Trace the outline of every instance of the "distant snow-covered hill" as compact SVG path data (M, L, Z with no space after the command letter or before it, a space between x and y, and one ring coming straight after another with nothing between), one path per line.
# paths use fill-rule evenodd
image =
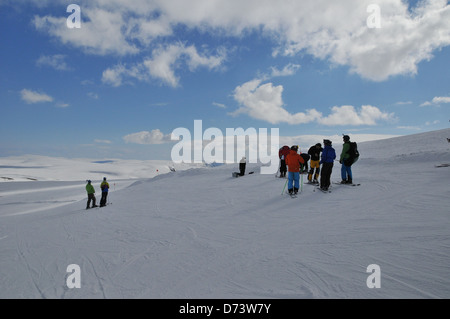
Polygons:
M109 160L75 159L58 158L33 155L23 155L25 156L9 157L0 158L0 181L83 181L88 179L95 180L100 180L104 177L117 180L129 179L148 178L167 173L171 171L171 169L182 170L194 167L200 167L203 165L185 164L175 164L171 161L155 160L142 161L138 160L123 160L119 159Z

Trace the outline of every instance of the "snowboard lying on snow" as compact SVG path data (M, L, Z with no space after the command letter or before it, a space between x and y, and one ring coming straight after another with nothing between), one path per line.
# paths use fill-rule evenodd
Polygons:
M232 175L232 177L241 177L240 173L238 172L233 172ZM252 172L249 172L248 175L254 174L253 170ZM246 175L241 175L244 176Z

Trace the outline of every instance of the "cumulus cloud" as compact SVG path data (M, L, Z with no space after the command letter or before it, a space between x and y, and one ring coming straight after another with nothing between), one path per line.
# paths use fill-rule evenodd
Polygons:
M258 32L272 42L274 58L279 55L291 56L308 54L338 65L348 66L350 71L372 81L383 81L392 76L417 74L419 62L431 59L434 51L450 45L450 6L447 0L423 0L409 10L407 1L397 0L342 0L338 1L320 0L275 1L269 0L194 0L190 1L180 0L129 1L121 0L80 0L83 22L81 29L71 30L65 27L66 17L36 16L34 20L35 27L48 33L62 42L82 49L89 53L100 54L130 55L147 51L159 41L166 43L171 40L177 27L184 27L187 32L193 30L218 36L242 38L254 32ZM167 68L168 62L154 65L150 62L153 72L173 85L178 80ZM375 3L380 9L381 28L370 28L367 22L372 14L366 10ZM195 67L196 63L204 63L192 52L189 67Z
M20 91L22 100L29 104L52 102L54 99L50 96L44 93L41 93L26 89L24 89Z
M130 134L123 137L123 138L126 143L143 144L147 145L154 144L162 144L167 142L171 142L171 134L165 135L158 129L156 129L149 132L150 131L143 131L135 133Z
M368 105L364 105L357 111L354 106L346 105L332 107L331 114L325 116L320 112L314 109L309 109L304 112L300 112L293 114L289 113L284 107L284 103L282 98L283 86L275 86L271 83L264 83L259 79L255 79L235 88L234 99L241 105L239 109L228 114L235 116L242 114L246 114L253 118L275 124L283 123L294 124L304 124L314 122L324 125L330 126L335 125L374 125L380 120L392 120L395 114L383 112L375 106Z
M256 119L263 120L273 124L283 123L296 124L308 123L316 119L320 116L320 113L315 110L309 110L305 113L301 112L295 114L291 114L284 109L284 104L282 98L283 87L281 85L275 86L271 83L264 83L259 79L255 79L237 87L234 92L234 99L241 104L241 108L229 114L235 116L239 114L244 113Z
M127 35L123 30L126 24L121 12L110 11L98 8L94 8L89 5L84 5L82 11L82 19L83 17L82 27L78 29L68 29L66 23L68 19L64 17L42 16L35 16L33 22L36 29L43 31L59 39L62 43L71 45L82 49L86 52L92 54L103 55L114 54L119 56L138 53L139 49L127 39Z
M329 125L352 125L356 126L365 125L376 125L377 120L389 120L393 118L393 113L385 113L376 107L369 105L363 105L358 112L354 106L349 105L345 105L340 107L336 106L332 107L331 114L325 117L320 118L318 121L320 124Z
M122 85L124 78L134 78L143 81L147 81L151 78L161 81L166 85L176 87L179 85L179 78L176 74L176 70L180 68L184 65L188 67L190 71L195 71L197 68L202 67L212 70L219 68L226 57L225 51L221 50L215 55L209 55L208 53L200 54L194 45L186 46L182 43L179 43L166 46L162 46L152 51L152 55L144 60L143 62L129 67L120 64L108 69L103 72L102 81L116 87Z

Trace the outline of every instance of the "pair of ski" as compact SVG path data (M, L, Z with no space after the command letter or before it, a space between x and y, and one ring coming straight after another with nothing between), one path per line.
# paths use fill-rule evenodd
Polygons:
M316 189L321 191L325 193L331 193L331 191L329 190L325 190L321 188L320 187L319 185L321 184L318 182L308 182L305 184L316 186L314 190L314 193Z
M86 208L86 210L99 209L103 207L105 207L109 205L113 205L111 204L113 203L109 202L103 206L95 205L97 206Z
M298 192L297 194L293 193L286 192L286 194L290 196L292 198L297 198Z
M333 182L334 184L348 186L358 186L362 185L360 183L356 184L352 183L353 184L349 184L338 182Z
M316 187L316 189L324 193L331 193L331 190L328 189L326 190L319 187Z

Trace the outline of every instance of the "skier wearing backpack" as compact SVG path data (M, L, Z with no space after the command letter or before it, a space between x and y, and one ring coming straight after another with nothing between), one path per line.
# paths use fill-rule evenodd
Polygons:
M332 170L336 156L335 150L332 146L332 142L329 140L323 140L324 148L322 152L321 159L320 163L322 166L320 181L320 189L324 191L328 191L328 189L331 183L330 178L331 178Z
M342 179L341 184L353 184L353 180L352 171L351 167L356 160L357 160L355 152L356 152L356 143L350 141L350 137L348 135L344 135L343 138L344 143L340 157L339 163L342 164L341 171L341 177Z
M290 153L286 157L286 163L288 167L288 190L289 194L297 194L300 187L300 169L301 165L305 162L302 156L298 155L298 146L295 145L291 147Z

